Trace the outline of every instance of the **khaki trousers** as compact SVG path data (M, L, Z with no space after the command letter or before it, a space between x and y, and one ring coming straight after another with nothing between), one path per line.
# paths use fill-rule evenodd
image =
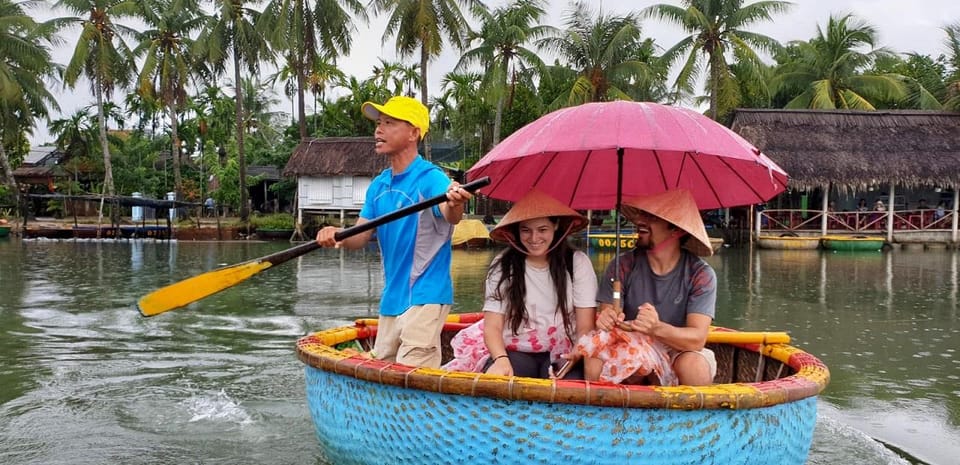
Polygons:
M409 307L404 313L396 317L380 316L378 322L377 336L373 351L374 358L419 367L439 368L441 363L440 335L447 316L451 309L451 305L431 304Z

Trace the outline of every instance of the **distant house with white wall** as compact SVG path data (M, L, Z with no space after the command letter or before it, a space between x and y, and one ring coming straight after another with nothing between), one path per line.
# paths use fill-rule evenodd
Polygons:
M297 178L297 229L302 231L303 215L338 215L342 224L347 217L358 215L365 199L365 193L373 178L388 166L387 157L374 153L374 137L332 137L317 139L304 139L295 149L283 171L283 175L288 177L293 176Z

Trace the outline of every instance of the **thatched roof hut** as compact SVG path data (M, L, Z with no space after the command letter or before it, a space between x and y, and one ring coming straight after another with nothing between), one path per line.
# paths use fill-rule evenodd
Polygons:
M907 187L939 186L960 188L960 113L921 111L779 110L740 109L734 113L732 129L752 143L782 167L790 176L790 186L794 188L815 188L830 184L837 188L857 190L872 185L894 184Z
M386 156L377 155L374 151L374 137L331 137L319 139L304 139L294 150L283 171L283 176L365 176L374 177L384 169L388 167L388 160Z

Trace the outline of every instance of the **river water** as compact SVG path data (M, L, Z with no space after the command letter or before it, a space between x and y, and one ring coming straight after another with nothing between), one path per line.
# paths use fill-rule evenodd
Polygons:
M262 256L289 247L284 243L101 242L0 240L0 464L323 463L304 397L303 370L293 351L296 339L308 332L351 323L355 317L373 317L382 280L376 250L320 250L266 271L233 288L185 308L144 319L135 309L135 301L147 292L206 270ZM820 399L818 421L808 464L955 464L960 456L960 323L958 316L958 253L950 251L904 251L846 254L811 251L769 251L726 248L709 260L719 275L718 325L745 330L789 331L795 344L821 358L831 369L832 381ZM481 280L493 251L454 251L457 311L477 311L481 300ZM593 254L598 269L611 255Z

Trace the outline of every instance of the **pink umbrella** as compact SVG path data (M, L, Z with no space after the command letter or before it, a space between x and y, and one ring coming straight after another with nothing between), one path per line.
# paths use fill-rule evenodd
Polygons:
M699 209L703 210L761 203L784 191L788 175L771 160L733 131L694 111L647 102L616 101L603 103L590 103L554 111L521 128L496 146L467 172L468 180L489 176L493 182L479 192L494 198L515 202L534 187L577 209L607 209L619 207L620 199L657 193L676 188L685 188L692 191Z

